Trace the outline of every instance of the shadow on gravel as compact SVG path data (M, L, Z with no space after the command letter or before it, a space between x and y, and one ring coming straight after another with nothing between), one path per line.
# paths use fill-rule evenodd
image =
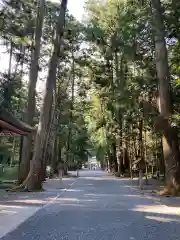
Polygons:
M44 191L42 192L11 192L1 191L0 194L0 210L4 207L18 208L23 207L32 207L30 206L36 207L40 207L46 204L51 201L59 194L69 187L71 183L75 182L74 178L66 178L61 182L57 179L51 179L44 183L44 187L43 185Z
M177 211L177 208L168 208L157 203L151 198L142 195L129 187L129 181L126 179L114 179L94 177L82 177L75 185L72 189L68 189L65 194L56 200L54 204L47 207L41 210L36 214L25 222L17 229L5 236L0 240L26 240L35 239L42 240L59 239L72 240L76 239L81 240L120 240L118 239L127 240L143 240L150 239L157 240L161 239L166 240L175 240L180 239L180 212Z

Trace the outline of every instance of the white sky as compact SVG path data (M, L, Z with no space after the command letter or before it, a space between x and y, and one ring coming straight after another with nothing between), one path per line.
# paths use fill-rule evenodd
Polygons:
M75 16L79 21L81 21L83 13L84 13L84 8L85 0L68 0L68 8L71 14Z
M84 6L85 0L68 0L68 8L69 12L77 18L77 20L81 21L84 11ZM9 55L4 53L6 50L7 49L1 46L0 47L0 72L4 72L8 67L8 65ZM42 82L38 82L37 85L37 89L42 88ZM60 0L49 0L53 2L59 2L60 4Z
M80 22L82 17L84 11L83 11L85 0L68 0L68 9L72 15L74 15ZM52 2L57 2L57 3L61 1L59 0L49 0Z

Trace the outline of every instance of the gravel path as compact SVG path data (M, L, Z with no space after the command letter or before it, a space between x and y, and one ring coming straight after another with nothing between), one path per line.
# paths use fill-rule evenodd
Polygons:
M169 209L138 193L134 190L128 187L128 180L123 180L115 179L100 171L81 171L80 177L72 187L65 192L52 204L40 210L32 217L25 222L15 230L4 237L0 240L51 240L130 240L143 240L147 239L160 240L180 240L180 216L173 212L169 211Z

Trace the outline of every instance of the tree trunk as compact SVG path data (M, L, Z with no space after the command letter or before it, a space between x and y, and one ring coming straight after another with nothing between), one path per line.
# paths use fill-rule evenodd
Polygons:
M41 171L40 175L41 181L45 181L46 179L46 170L48 159L47 161L48 155L48 151L46 149L46 145L43 149L42 160L41 167Z
M111 172L113 171L112 166L113 164L111 154L108 148L107 152L108 162L108 171Z
M42 158L42 162L41 177L42 181L44 181L46 177L46 168L48 163L48 159L52 158L52 156L51 152L49 148L51 147L51 141L52 137L51 134L52 136L51 130L52 132L52 127L54 119L55 103L49 112L49 116L48 117L49 121L47 127L47 131L45 136L45 140L44 140L42 156L43 156Z
M138 157L140 158L142 162L144 162L144 158L143 143L143 120L141 119L140 118L138 127L139 133L138 139L139 137L138 142Z
M121 172L122 168L121 170L122 163L121 165L122 151L122 146L123 130L123 123L122 123L123 121L122 116L120 110L118 110L117 117L119 128L120 132L119 135L119 139L117 144L118 146L118 155L117 159L118 167L118 176L122 175L121 174Z
M11 81L12 83L11 76L12 63L13 53L13 43L14 42L10 41L10 46L9 61L8 74L7 78L8 76L8 80L6 84L5 84L3 96L4 100L3 102L3 106L6 108L10 108L11 104L12 92L12 85Z
M71 124L72 126L73 117L74 101L75 85L75 65L74 52L73 52L74 50L72 49L72 78L71 95L71 102L69 118L68 134L67 145L67 151L66 164L67 166L69 162L72 162L72 159L70 157L71 146L72 140L72 128ZM73 46L72 47L73 49Z
M28 175L23 184L28 190L40 189L42 184L40 176L42 164L42 154L43 148L45 141L46 134L48 130L49 116L50 118L49 114L51 110L53 102L53 90L55 93L56 83L56 75L58 62L60 54L60 48L62 44L62 38L64 30L65 20L65 14L67 6L67 0L62 0L60 8L60 12L56 28L56 36L54 40L54 49L50 60L49 67L48 78L47 76L46 87L43 102L41 109L39 124L36 137L35 144L35 149L32 161L32 164Z
M162 134L163 152L165 161L166 175L166 179L167 189L162 194L176 194L180 189L180 156L178 143L177 132L173 130L169 122L169 118L172 114L172 109L173 109L171 97L170 75L168 63L168 58L165 40L165 34L163 17L161 4L160 0L151 0L152 4L153 26L153 31L155 43L156 63L156 67L159 86L159 107L160 117L158 118L157 125L160 130Z
M118 165L116 151L116 141L114 141L111 145L111 152L113 167L113 172L116 173L118 172Z
M57 148L58 140L58 136L55 136L54 145L53 143L52 150L51 165L51 171L50 175L52 179L53 178L57 172L56 166L58 162L57 157Z
M57 146L57 141L56 130L55 126L57 126L58 120L56 115L53 120L53 124L52 137L51 152L51 177L55 176L54 175L55 169L57 163L57 159L56 155L57 151L56 152Z
M58 172L57 169L57 165L61 160L61 141L59 136L57 136L56 131L56 126L57 126L61 116L61 111L56 111L58 112L54 112L54 116L53 121L54 121L53 126L54 124L52 135L52 140L53 144L52 149L51 168L51 177L54 177L55 174L56 176ZM58 86L56 98L55 105L55 109L57 109L59 105L60 106L62 102L61 93L61 85L59 82Z
M161 137L160 140L160 153L158 157L159 157L160 169L160 174L163 175L164 180L165 178L165 163L163 154L162 139Z
M127 146L123 149L123 163L125 170L129 170L129 156Z
M45 0L39 0L38 8L37 13L36 27L35 34L35 43L33 47L32 45L31 59L31 63L29 75L28 97L27 104L25 111L24 120L27 124L32 125L33 125L33 120L35 113L35 101L36 85L38 76L39 66L39 61L41 42L42 30L43 26L44 14ZM24 137L23 144L22 153L19 176L19 183L21 183L24 181L28 174L30 165L30 157L32 149L32 135L28 135L30 136Z

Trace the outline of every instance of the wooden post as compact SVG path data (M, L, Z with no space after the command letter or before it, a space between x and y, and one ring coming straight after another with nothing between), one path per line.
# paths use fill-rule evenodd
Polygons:
M138 164L139 172L139 180L138 178L139 182L139 187L142 191L143 187L143 172L145 168L145 164L143 160L140 160Z
M63 164L60 162L59 161L58 168L58 172L60 185L60 189L62 187L62 183L63 171Z
M60 187L62 187L62 181L63 173L62 169L59 169L59 177L60 183Z
M140 168L139 173L139 185L141 191L143 188L143 172Z
M77 177L79 177L79 169L77 169Z

